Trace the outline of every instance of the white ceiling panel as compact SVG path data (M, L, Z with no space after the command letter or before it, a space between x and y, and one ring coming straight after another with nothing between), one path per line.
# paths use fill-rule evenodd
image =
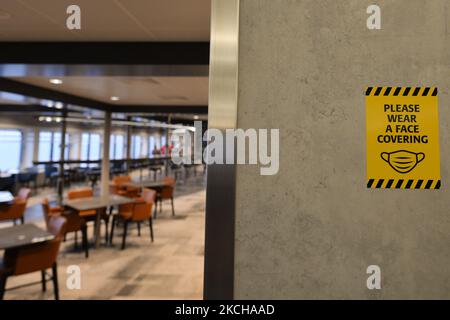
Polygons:
M210 7L210 0L79 0L75 1L67 0L0 0L0 41L205 41L209 41ZM67 30L66 25L66 7L72 4L78 4L81 9L81 30Z
M207 106L208 102L208 77L95 77L75 76L73 77L58 77L64 82L57 85L50 83L50 78L40 77L19 77L11 79L87 98L114 104L129 105L202 105ZM112 96L118 96L120 101L110 101Z

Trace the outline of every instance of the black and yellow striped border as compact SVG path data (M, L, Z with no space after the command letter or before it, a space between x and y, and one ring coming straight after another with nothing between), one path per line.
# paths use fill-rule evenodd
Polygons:
M365 95L368 96L437 96L439 90L435 87L367 87Z
M385 189L440 189L441 185L441 181L439 180L405 179L369 179L367 183L367 188L378 189L384 188Z

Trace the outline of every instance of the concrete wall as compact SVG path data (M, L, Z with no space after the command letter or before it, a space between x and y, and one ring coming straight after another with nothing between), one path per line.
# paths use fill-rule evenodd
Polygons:
M240 0L240 22L238 128L280 128L280 170L277 176L260 176L257 166L239 166L237 173L235 273L235 298L381 298L450 298L450 114L449 110L450 64L450 2L446 0L370 0ZM438 191L412 190L366 190L365 117L365 86L438 86L439 95L442 189ZM382 14L382 31L371 31L366 28L366 8L373 3L380 5ZM366 267L372 264L380 265L382 273L382 290L367 290L366 285Z

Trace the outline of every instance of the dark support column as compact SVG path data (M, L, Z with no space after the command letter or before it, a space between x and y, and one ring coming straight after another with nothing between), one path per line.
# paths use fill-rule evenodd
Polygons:
M62 202L63 197L64 183L64 169L65 155L66 143L67 121L66 123L67 111L66 107L65 105L62 113L61 122L62 125L61 130L61 139L60 156L59 177L57 185L58 191L57 189L59 201Z
M170 140L169 142L170 136L170 130L168 127L166 130L166 154L163 156L169 156L169 152ZM166 158L165 163L165 175L168 176L169 168L169 164L170 160ZM168 115L167 124L171 124L171 114Z
M132 126L128 125L127 128L127 140L126 145L127 143L126 152L126 170L127 174L130 174L131 172L130 167L131 163L130 158L131 160L131 151L132 133ZM132 118L128 117L127 121L131 121L131 119Z

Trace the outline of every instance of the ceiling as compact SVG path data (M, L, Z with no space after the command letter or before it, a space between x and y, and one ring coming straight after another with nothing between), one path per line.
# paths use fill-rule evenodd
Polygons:
M124 41L135 42L209 42L211 0L31 0L0 0L0 41L25 42L95 42L99 41L118 42ZM105 103L109 105L158 106L203 106L207 109L208 101L208 76L201 66L165 65L161 67L150 66L144 70L144 66L136 67L141 73L126 73L119 74L97 73L91 76L94 65L86 65L87 74L61 74L62 84L55 85L49 82L51 73L34 74L30 71L22 76L9 75L9 79ZM70 30L66 29L67 7L76 3L81 9L81 30ZM20 99L4 93L0 98L0 104L27 103L39 103L34 101L29 101L26 93ZM111 101L112 96L120 97L119 101ZM177 52L176 56L184 54Z
M69 0L0 0L0 41L209 41L210 13L210 0L79 0L75 1ZM66 25L67 14L65 8L75 3L81 7L81 30L67 30Z
M50 78L42 77L10 77L10 79L38 86L55 90L74 95L107 103L121 105L198 105L207 107L208 101L208 77L134 77L76 76L58 77L64 83L56 85L49 82ZM120 97L120 101L111 101L112 96Z

